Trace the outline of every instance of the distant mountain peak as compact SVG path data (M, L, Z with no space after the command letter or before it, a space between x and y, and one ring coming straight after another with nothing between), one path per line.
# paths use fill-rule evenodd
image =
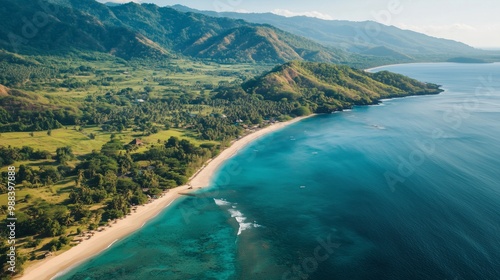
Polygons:
M110 2L106 2L104 3L107 7L108 6L112 7L121 5L124 3Z

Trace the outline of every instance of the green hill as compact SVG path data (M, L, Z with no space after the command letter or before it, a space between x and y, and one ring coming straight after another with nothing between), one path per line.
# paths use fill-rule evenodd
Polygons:
M21 131L34 131L58 128L62 127L62 125L73 124L76 118L80 115L80 111L74 106L63 104L59 104L37 94L29 93L14 89L11 89L0 84L0 132Z
M258 78L248 81L242 85L243 89L249 93L262 95L265 99L295 101L307 106L313 111L319 113L327 113L358 105L365 105L377 103L382 98L400 97L411 95L436 94L442 92L437 85L420 82L405 76L385 71L374 73L370 73L345 66L322 63L293 61L278 67Z

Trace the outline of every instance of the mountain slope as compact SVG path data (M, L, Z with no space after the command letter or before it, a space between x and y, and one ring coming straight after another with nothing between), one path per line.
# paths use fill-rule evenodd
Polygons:
M41 8L37 2L26 0L4 0L0 12L3 27L0 31L0 47L10 51L23 52L57 52L63 50L79 49L92 51L107 52L125 58L149 56L165 56L168 52L144 36L138 33L123 27L108 25L104 24L93 16L85 12L75 9L62 6L54 6L41 14ZM37 14L44 17L39 18L39 27L35 27L36 20L26 23L26 19L32 19Z
M352 107L354 105L364 105L377 103L382 98L427 94L436 94L442 92L437 85L423 83L398 74L383 71L374 74L344 66L324 63L305 62L293 61L278 67L260 77L242 84L243 89L248 92L262 95L265 99L276 100L284 99L308 103L313 110L318 113L324 113Z
M0 9L0 17L6 21L5 28L0 29L0 47L10 51L31 52L55 52L75 49L104 52L128 59L136 57L164 57L170 53L176 53L197 58L210 59L225 62L266 62L281 63L294 59L346 63L349 55L342 51L328 48L310 40L288 33L267 25L252 24L244 21L225 18L216 18L200 14L185 13L166 7L159 7L153 4L141 4L131 3L114 6L108 6L92 0L49 0L52 8L47 13L47 22L38 28L35 35L28 40L22 37L23 18L32 18L40 9L39 3L48 3L45 1L35 2L27 0L3 0L3 5ZM11 44L12 34L17 34L20 43Z
M37 94L23 92L15 89L11 89L0 84L0 132L19 131L34 131L58 128L65 124L73 123L80 111L75 107L56 104Z
M356 53L362 53L372 48L383 47L402 54L408 56L451 55L476 53L480 51L457 41L436 38L412 31L399 29L393 26L387 26L372 21L358 22L335 20L325 20L314 18L301 16L295 17L286 17L277 15L270 13L244 13L226 12L220 13L209 11L199 11L181 5L177 5L172 7L185 12L198 12L213 16L225 17L245 20L250 22L264 24L269 24L281 29L316 41L322 44L332 46ZM378 30L376 36L369 35Z
M338 62L345 62L345 54L341 51L326 48L319 44L301 37L284 32L273 27L247 23L241 20L236 20L225 18L216 18L194 13L182 13L170 8L160 7L150 4L140 4L128 3L120 6L110 7L111 11L127 26L139 31L163 46L185 55L200 58L207 58L226 61L260 62L283 62L293 59L303 59L314 60L321 59L313 54L318 53L324 53L323 61Z
M382 46L378 46L380 47L374 47L363 51L362 54L369 55L384 57L390 57L395 58L401 60L410 60L413 58L409 56L393 50L389 48Z

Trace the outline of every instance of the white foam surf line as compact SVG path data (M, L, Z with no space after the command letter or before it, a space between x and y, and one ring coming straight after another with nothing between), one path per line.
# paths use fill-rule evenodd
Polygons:
M106 249L110 248L113 244L117 242L119 239L115 239L114 241L109 244L106 248Z
M231 203L223 199L218 199L214 198L214 202L219 206L222 206L231 205Z
M244 231L250 228L255 227L253 228L262 227L262 226L257 224L255 221L252 223L245 222L247 219L241 211L237 210L236 211L236 206L229 202L223 199L218 199L214 198L214 202L219 206L230 206L232 207L227 209L233 219L234 217L239 226L237 235L239 235Z
M83 261L78 262L71 266L66 269L59 272L57 274L50 278L50 280L53 280L66 274L72 270L73 269L77 267L82 263L86 261L85 260L81 260ZM115 243L120 239L115 239L114 241L109 244L106 248L94 255L95 256L99 255L100 254L111 247L114 243ZM87 258L86 260L88 260Z
M164 207L162 208L166 208L170 206L175 200L173 200L170 202ZM157 216L159 214L158 212ZM156 216L156 215L155 214L155 216Z
M253 227L255 228L259 227L263 227L262 226L257 224L255 221L252 223L245 222L247 219L248 218L244 216L243 213L237 210L233 209L228 209L228 211L231 215L231 217L234 217L238 223L239 225L239 227L237 235L239 235L244 231Z

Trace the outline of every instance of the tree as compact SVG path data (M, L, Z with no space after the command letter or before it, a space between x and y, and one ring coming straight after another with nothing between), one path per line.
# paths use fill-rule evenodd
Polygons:
M113 212L118 215L121 214L122 216L128 213L129 213L129 205L127 199L122 195L116 195L108 204L108 209L116 211L117 212Z
M165 145L166 148L176 147L178 146L180 141L178 140L180 139L174 136L171 136L167 141Z
M293 111L293 115L294 114L297 116L306 116L311 114L311 112L309 108L310 107L305 106L301 106L299 107Z
M53 237L64 233L64 227L61 227L60 223L58 221L48 218L43 229L43 233L44 235Z
M66 147L61 147L56 149L56 160L59 164L63 164L63 165L67 164L67 162L74 159L75 157L75 156L72 151L72 148L68 146Z
M113 139L109 141L102 146L101 151L101 152L107 156L112 156L117 155L119 151L124 149L124 143L119 140L120 139L112 138Z
M23 164L21 165L20 165L18 170L17 179L22 182L22 181L26 181L28 182L32 181L32 180L34 176L34 172L32 168Z
M107 170L104 177L104 186L107 192L110 193L116 193L116 187L118 178L116 174L116 173L111 170Z
M51 185L57 182L61 179L61 175L57 169L53 167L49 167L43 166L45 167L41 168L39 174L41 182L45 184L46 185Z

